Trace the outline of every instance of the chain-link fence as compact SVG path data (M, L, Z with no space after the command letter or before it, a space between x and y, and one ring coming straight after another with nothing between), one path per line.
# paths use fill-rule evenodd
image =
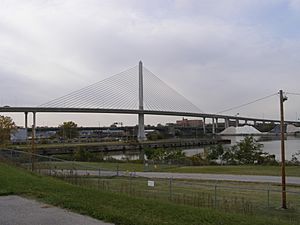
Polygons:
M264 183L255 183L224 181L209 181L201 180L173 179L172 177L165 179L153 178L147 178L147 173L143 173L142 178L137 172L120 171L118 167L106 169L88 165L77 162L67 161L51 157L43 156L20 151L5 149L0 150L0 158L17 165L36 172L57 177L73 184L106 191L121 193L132 196L154 199L158 199L178 204L189 205L195 207L209 207L231 212L236 212L250 214L255 214L259 212L267 215L271 210L280 208L281 202L281 188L280 184ZM300 185L288 185L287 190L288 208L295 212L289 215L291 220L300 220Z
M52 175L60 177L64 177L73 176L75 173L78 176L87 176L91 175L96 176L103 176L108 177L115 176L119 176L119 172L118 167L107 169L92 166L80 163L81 162L63 160L58 158L46 156L35 154L28 152L16 150L8 149L0 149L0 159L16 165L23 168L36 172L43 174Z

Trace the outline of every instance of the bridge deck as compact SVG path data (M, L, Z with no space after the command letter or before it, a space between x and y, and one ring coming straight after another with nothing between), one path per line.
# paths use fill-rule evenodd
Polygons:
M135 109L137 110L129 109L118 109L96 108L60 108L38 107L0 107L0 112L19 112L54 113L100 113L123 114L138 114L155 115L178 116L194 117L207 118L239 120L255 121L268 122L280 123L280 120L269 119L263 118L243 117L239 116L233 116L217 114L202 113L184 112L165 111L143 110ZM289 123L300 124L300 121L289 121L284 122Z

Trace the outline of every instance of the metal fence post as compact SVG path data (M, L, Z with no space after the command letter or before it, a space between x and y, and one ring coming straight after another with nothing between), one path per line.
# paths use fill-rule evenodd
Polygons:
M172 201L172 177L170 177L169 182L169 200Z
M215 184L214 189L214 208L217 208L217 184Z
M98 190L100 186L100 180L101 172L99 167L98 172Z
M77 168L75 168L75 184L78 185L77 174Z
M48 168L49 171L49 175L51 176L52 174L51 173L51 169L52 159L50 158L49 170Z
M118 178L119 174L119 164L117 164L117 171L116 175Z
M129 177L130 181L130 190L129 191L131 196L132 192L132 174L130 174L130 179Z
M270 187L268 184L267 195L267 206L269 209L270 205Z

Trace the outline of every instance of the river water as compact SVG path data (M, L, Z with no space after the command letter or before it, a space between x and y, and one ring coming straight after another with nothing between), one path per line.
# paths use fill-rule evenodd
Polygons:
M271 154L275 155L277 160L280 161L281 158L280 153L281 152L280 147L280 141L279 137L266 138L264 137L254 137L259 143L263 144L263 146L262 150ZM299 151L300 151L300 137L290 136L288 136L286 141L285 139L286 160L291 160L293 154ZM105 156L105 159L112 158L119 160L138 160L140 155L136 152L130 152L122 153L112 152ZM236 144L241 141L246 137L244 136L222 136L223 139L228 139L232 140L230 145L224 145L227 146L231 146ZM185 152L186 156L191 156L197 154L198 154L204 151L204 147L200 147L196 148L182 150Z
M281 143L279 137L274 137L270 138L260 137L256 136L258 137L254 137L259 143L263 144L263 148L262 149L263 151L268 153L273 154L276 156L276 160L280 160L281 158L281 147L280 149ZM291 160L293 154L299 151L300 151L300 137L290 136L288 136L286 141L285 139L285 146L286 158L287 160ZM244 136L224 136L221 138L225 139L229 139L231 140L231 144L226 146L231 146L236 144L241 141L246 137ZM190 156L203 152L204 148L198 148L196 149L188 149L184 150L187 156Z

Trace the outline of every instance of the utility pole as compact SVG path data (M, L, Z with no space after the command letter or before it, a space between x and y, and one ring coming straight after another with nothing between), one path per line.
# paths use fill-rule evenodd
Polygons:
M31 146L32 150L31 148L32 151L31 158L31 170L34 171L35 169L35 125L32 125L32 137L31 141L32 141Z
M32 171L36 170L35 169L35 152L36 146L35 146L36 130L36 112L33 112L33 118L32 133L32 154L31 158L32 162Z
M284 209L288 208L287 207L286 200L286 182L285 163L285 140L284 121L284 111L283 102L287 100L287 96L283 96L283 91L281 90L279 91L280 99L280 119L281 137L281 167L282 185L282 203L281 207Z

